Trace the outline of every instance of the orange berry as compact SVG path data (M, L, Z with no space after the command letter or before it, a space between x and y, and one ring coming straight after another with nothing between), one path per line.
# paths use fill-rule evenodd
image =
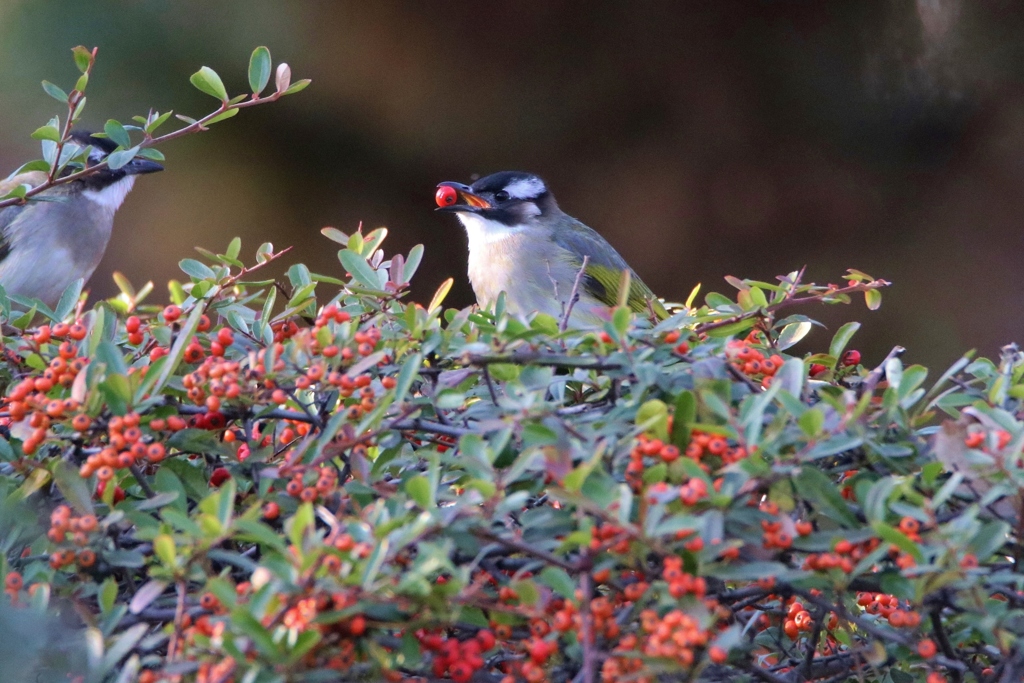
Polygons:
M17 591L21 589L23 585L23 577L19 572L11 571L5 576L5 589Z

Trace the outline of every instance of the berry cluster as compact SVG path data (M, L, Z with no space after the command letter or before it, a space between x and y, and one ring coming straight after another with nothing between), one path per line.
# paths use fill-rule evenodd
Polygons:
M782 357L775 353L768 355L756 346L764 344L764 337L762 333L754 330L743 340L731 340L726 344L725 353L726 359L735 369L753 380L759 381L763 387L767 388L771 383L773 377L784 362Z
M95 551L87 547L90 541L90 536L98 530L97 516L90 514L75 516L68 505L59 505L50 514L50 527L47 533L48 540L58 548L50 553L50 567L57 569L76 563L80 569L87 569L93 566L97 560Z

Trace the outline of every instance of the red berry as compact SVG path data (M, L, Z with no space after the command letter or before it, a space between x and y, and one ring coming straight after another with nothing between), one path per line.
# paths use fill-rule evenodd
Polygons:
M815 377L824 373L829 369L825 366L820 364L812 363L809 370L809 374L811 377Z
M438 187L435 197L436 202L439 207L451 206L457 203L458 197L457 191L451 186L444 185Z
M231 478L231 475L228 469L224 467L217 467L212 473L209 482L210 486L215 487L219 487L227 480Z
M861 355L859 351L855 350L850 350L845 353L842 358L842 364L846 366L855 366L859 364L861 360Z
M494 647L496 640L494 633L488 629L482 629L476 633L476 638L480 645L483 651L487 651Z
M448 672L451 680L457 683L468 683L471 679L473 675L473 669L467 661L463 660L459 660L452 663L449 667Z
M135 316L129 316L126 321L126 332L130 334L137 332L141 326L141 321L139 317Z
M923 658L928 659L934 657L937 652L937 647L934 641L930 639L924 639L918 643L917 650L919 655Z
M175 305L169 305L164 309L163 313L165 321L169 323L173 322L179 319L182 313L181 308Z

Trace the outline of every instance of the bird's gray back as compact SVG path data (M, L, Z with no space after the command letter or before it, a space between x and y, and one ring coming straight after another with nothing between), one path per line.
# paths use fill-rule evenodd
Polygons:
M0 282L9 293L33 296L50 305L55 305L67 283L79 278L89 279L103 255L110 237L113 223L113 212L91 202L69 201L62 195L53 198L34 201L22 206L13 206L0 210L0 256ZM18 258L12 258L10 253L18 251Z

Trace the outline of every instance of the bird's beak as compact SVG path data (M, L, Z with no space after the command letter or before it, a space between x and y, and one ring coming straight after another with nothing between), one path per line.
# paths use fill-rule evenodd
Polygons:
M435 211L479 213L482 210L492 208L491 203L478 195L474 194L471 188L467 185L451 181L445 181L438 184L438 188L445 187L451 187L456 191L458 200L454 204L438 207Z
M129 175L133 175L144 174L162 171L165 168L160 164L151 160L139 157L135 157L122 168Z

